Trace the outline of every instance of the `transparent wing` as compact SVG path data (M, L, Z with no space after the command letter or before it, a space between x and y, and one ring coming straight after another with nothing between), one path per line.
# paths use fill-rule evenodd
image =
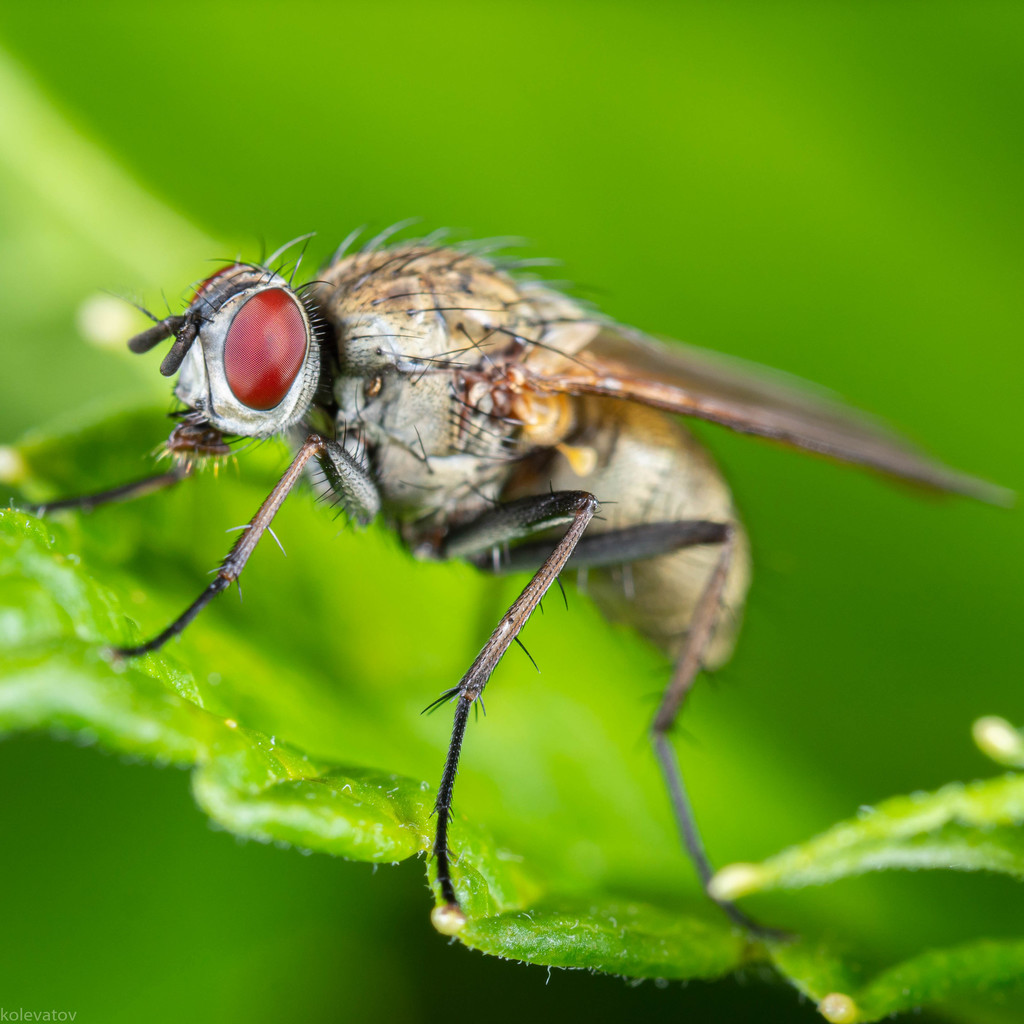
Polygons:
M604 325L582 351L553 360L541 357L529 378L536 390L574 395L600 395L632 401L723 425L738 432L760 436L846 462L856 463L939 490L965 494L994 504L1010 504L1011 492L942 465L900 438L880 422L843 406L825 391L772 370L732 360L681 344L663 345L638 332L616 325Z

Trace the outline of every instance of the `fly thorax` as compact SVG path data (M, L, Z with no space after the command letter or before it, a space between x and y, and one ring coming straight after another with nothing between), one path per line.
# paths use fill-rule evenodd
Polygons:
M511 464L501 456L498 441L485 435L486 451L476 451L479 431L463 437L462 406L453 395L451 374L405 374L394 370L369 378L342 377L337 380L334 393L339 407L338 432L353 455L366 458L383 498L385 513L398 522L445 522L457 509L464 510L468 505L486 507L488 500L496 500Z
M391 315L360 312L338 318L338 357L343 373L366 377L391 369L410 370L422 367L443 345L435 336L439 329L438 325L416 318L397 318Z
M449 416L451 399L446 378L442 376L417 376L392 369L366 377L340 377L336 380L334 392L338 407L339 426L362 434L368 445L375 447L392 445L412 451L420 458L438 457L450 454L450 435Z

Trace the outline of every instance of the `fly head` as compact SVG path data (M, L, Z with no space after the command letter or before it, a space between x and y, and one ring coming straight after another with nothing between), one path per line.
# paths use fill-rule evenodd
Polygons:
M219 271L200 284L184 314L167 318L128 342L132 351L145 352L173 334L175 341L160 366L164 376L179 374L174 393L195 416L193 421L205 423L224 434L263 438L280 432L299 421L311 404L320 376L319 344L308 310L283 277L265 268L247 264L234 264Z

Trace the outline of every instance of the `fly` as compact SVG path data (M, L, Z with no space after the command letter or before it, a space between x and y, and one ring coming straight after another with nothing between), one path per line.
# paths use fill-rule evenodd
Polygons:
M711 874L669 734L699 671L718 668L731 654L750 578L750 546L725 481L711 458L679 421L679 416L699 418L945 491L1000 503L1001 490L937 463L867 419L771 375L680 345L665 347L592 311L540 281L518 278L479 248L376 240L352 255L340 250L315 281L298 288L271 266L234 262L201 282L183 314L166 317L128 343L137 354L174 339L160 366L185 409L166 446L178 458L173 470L105 492L47 507L83 507L133 497L183 480L199 460L224 454L231 437L288 436L296 452L292 462L222 562L213 580L178 618L147 642L117 651L125 659L155 650L183 631L213 598L235 581L287 495L317 465L340 506L360 524L381 518L419 559L463 559L490 573L531 572L533 577L497 625L463 678L435 703L455 703L452 735L436 798L434 850L441 901L431 916L439 931L455 935L466 921L451 871L448 838L453 789L468 716L495 668L547 591L566 567L588 572L588 592L608 618L630 624L672 656L675 664L649 732L681 839L706 889ZM716 900L733 921L756 932L759 927L730 902Z

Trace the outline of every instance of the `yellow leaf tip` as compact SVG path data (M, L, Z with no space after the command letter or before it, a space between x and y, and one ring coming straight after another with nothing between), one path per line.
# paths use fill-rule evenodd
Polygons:
M757 890L760 886L763 872L758 865L749 863L734 863L721 868L710 880L707 887L708 894L715 900L731 901Z
M986 716L976 720L972 726L972 735L975 743L984 754L997 762L1015 764L1024 761L1024 740L1019 732L1006 720L997 716Z
M76 318L79 331L90 342L102 348L123 348L127 338L138 331L141 321L139 313L127 302L110 295L100 293L90 296L81 303L78 309Z
M436 930L443 935L453 936L458 934L467 922L465 915L456 903L447 903L439 906L435 906L431 912L431 922Z
M27 475L27 467L23 458L16 448L9 446L0 446L0 483L7 484L19 484Z
M843 993L829 993L818 1003L818 1012L831 1024L855 1024L858 1018L858 1007L851 997Z

